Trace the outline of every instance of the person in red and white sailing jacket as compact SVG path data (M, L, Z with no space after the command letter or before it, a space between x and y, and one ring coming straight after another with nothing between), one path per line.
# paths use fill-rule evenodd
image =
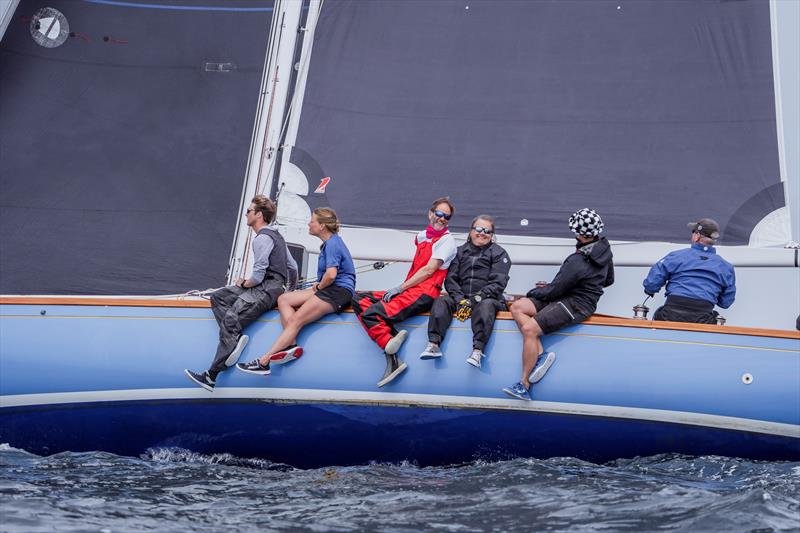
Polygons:
M429 226L415 236L416 252L407 276L403 283L387 291L367 292L356 292L353 299L353 309L370 337L384 350L387 366L378 386L382 387L396 378L407 368L406 363L399 360L397 353L407 335L407 331L395 329L395 324L415 315L430 310L434 301L441 293L447 271L457 252L455 240L448 230L448 223L454 213L454 207L447 197L434 200L428 213Z

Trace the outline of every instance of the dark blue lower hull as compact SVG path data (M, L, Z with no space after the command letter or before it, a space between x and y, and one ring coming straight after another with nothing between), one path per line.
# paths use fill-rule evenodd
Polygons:
M41 455L65 451L102 450L122 455L136 456L153 447L179 447L202 453L228 453L242 457L261 457L299 467L358 464L373 461L413 461L421 466L458 463L481 459L570 456L598 463L620 458L671 452L698 455L715 454L765 460L800 460L800 447L793 438L659 422L510 411L350 405L229 400L95 403L31 408L5 409L0 416L0 441Z

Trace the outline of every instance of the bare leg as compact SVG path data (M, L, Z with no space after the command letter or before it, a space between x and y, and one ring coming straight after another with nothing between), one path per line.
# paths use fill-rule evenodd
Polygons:
M533 302L529 299L525 298L515 302L511 307L511 313L523 336L523 347L522 360L523 368L521 381L526 388L530 388L529 376L535 366L539 356L544 351L540 339L542 332L538 324L534 318L536 314L536 310Z
M300 307L313 295L313 289L308 289L281 294L278 299L277 305L281 320L281 324L285 328L289 319L296 311Z
M269 355L277 352L288 347L296 342L296 338L300 331L304 326L317 320L327 314L333 312L333 306L329 303L324 301L312 294L299 309L290 316L284 330L276 340L265 355L261 357L261 364L266 365L269 359Z
M523 337L523 367L521 381L526 388L530 388L529 376L533 370L543 349L540 339L542 332L538 324L532 316L528 321L521 329Z

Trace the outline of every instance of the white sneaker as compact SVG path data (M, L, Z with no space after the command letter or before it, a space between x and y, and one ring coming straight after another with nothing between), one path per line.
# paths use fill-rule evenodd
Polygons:
M547 352L542 363L535 367L529 376L530 383L536 383L540 381L545 375L554 362L556 358L556 354L553 352Z
M467 358L466 362L471 365L479 369L481 368L481 361L486 355L480 350L474 349L471 355Z
M420 354L419 358L424 360L438 358L444 356L438 344L432 342L428 342L424 351Z
M384 349L384 352L389 355L393 355L397 353L405 340L408 334L406 330L400 330L397 335L391 338Z
M228 367L235 365L247 344L250 338L246 335L241 335L237 341L237 345L225 361L225 365Z

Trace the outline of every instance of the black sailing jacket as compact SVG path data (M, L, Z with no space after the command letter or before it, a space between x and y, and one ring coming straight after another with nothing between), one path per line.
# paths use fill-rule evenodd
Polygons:
M547 302L553 302L564 299L569 300L574 310L587 314L593 313L603 292L603 288L612 285L614 281L613 257L610 245L604 236L595 241L579 246L574 253L567 257L552 282L541 288L535 288L528 292L526 296Z
M462 298L480 294L482 298L491 298L503 302L503 292L508 284L511 262L505 250L494 242L482 247L477 247L469 240L458 248L456 257L449 267L445 282L445 288L450 296L458 303Z

